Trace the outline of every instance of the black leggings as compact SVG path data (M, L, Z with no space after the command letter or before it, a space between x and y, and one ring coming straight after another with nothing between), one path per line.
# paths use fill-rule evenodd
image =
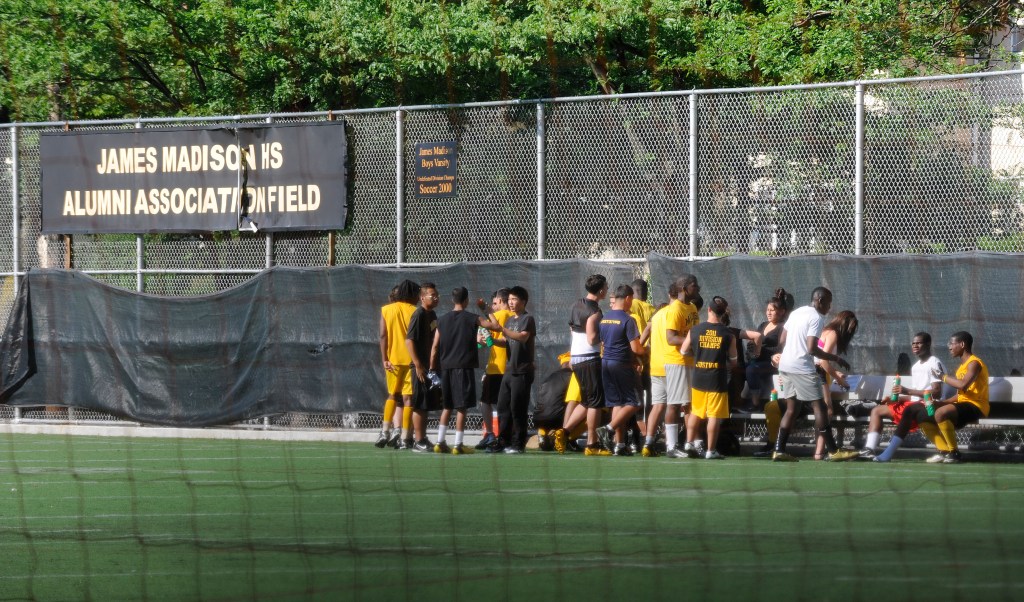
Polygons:
M518 374L506 373L502 380L498 398L497 408L499 419L499 439L504 446L513 446L523 450L526 443L528 432L528 414L531 388L534 378L534 373Z

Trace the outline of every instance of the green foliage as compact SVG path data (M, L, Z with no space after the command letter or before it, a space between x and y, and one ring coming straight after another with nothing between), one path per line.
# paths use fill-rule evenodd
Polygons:
M252 113L311 110L706 87L764 85L871 77L877 71L898 75L964 70L960 58L988 54L993 34L1017 16L997 3L902 2L897 0L533 0L443 0L439 2L356 0L178 0L61 0L0 0L0 121Z

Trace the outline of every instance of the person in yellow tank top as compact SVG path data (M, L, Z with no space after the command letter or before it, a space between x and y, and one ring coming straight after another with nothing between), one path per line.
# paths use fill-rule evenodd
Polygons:
M385 373L388 397L385 403L385 409L381 432L376 443L377 447L382 448L386 446L397 447L404 445L411 437L411 421L406 415L411 415L411 398L412 392L411 369L411 359L405 344L405 338L410 318L415 310L419 292L419 285L409 280L403 280L393 291L394 301L382 307L379 325L379 343L382 363ZM400 398L403 412L396 412L390 404L397 404Z
M482 421L482 439L476 446L476 450L483 450L496 441L496 404L507 360L507 347L495 343L489 348L488 360L482 382L479 404ZM504 327L505 323L514 313L509 310L508 303L509 288L501 288L493 293L489 311L482 299L478 301L478 306L483 312L492 314L500 327ZM491 333L494 341L503 340L503 336L500 331Z
M935 411L934 419L949 450L946 455L945 463L958 463L961 457L957 447L956 430L988 416L990 410L989 399L989 373L986 365L981 359L973 354L973 336L965 331L958 331L950 337L947 347L952 357L960 358L961 363L956 372L955 378L946 375L942 375L942 382L957 389L956 395L944 401Z

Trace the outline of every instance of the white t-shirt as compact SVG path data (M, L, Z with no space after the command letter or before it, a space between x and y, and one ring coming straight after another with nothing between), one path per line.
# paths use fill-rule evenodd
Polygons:
M808 336L820 337L825 322L824 316L811 306L803 306L791 312L784 326L786 333L786 342L782 352L778 371L794 374L811 374L815 372L814 358L809 352L807 341Z
M941 382L941 375L946 373L946 369L940 360L932 354L928 359L923 361L919 360L913 365L911 370L912 378L911 388L919 390L927 390L931 388L931 385L937 382ZM911 400L918 401L922 398L918 396L911 396ZM940 376L935 376L933 372L937 373Z

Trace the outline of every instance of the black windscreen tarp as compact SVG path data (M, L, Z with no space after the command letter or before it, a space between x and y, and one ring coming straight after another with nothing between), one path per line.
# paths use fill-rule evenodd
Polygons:
M114 288L73 270L31 270L23 281L0 350L0 399L12 406L64 405L110 413L146 423L183 426L208 426L286 412L333 413L380 409L386 394L378 344L380 310L393 286L403 279L435 282L440 292L439 316L451 309L450 292L454 286L467 286L472 299L489 297L500 286L522 285L531 293L528 309L538 321L538 379L557 367L555 357L568 349L568 308L582 293L587 274L604 273L612 286L633 280L633 269L630 265L567 260L563 261L453 264L445 267L395 270L352 266L325 268L272 268L231 289L206 296L183 298L160 297Z

